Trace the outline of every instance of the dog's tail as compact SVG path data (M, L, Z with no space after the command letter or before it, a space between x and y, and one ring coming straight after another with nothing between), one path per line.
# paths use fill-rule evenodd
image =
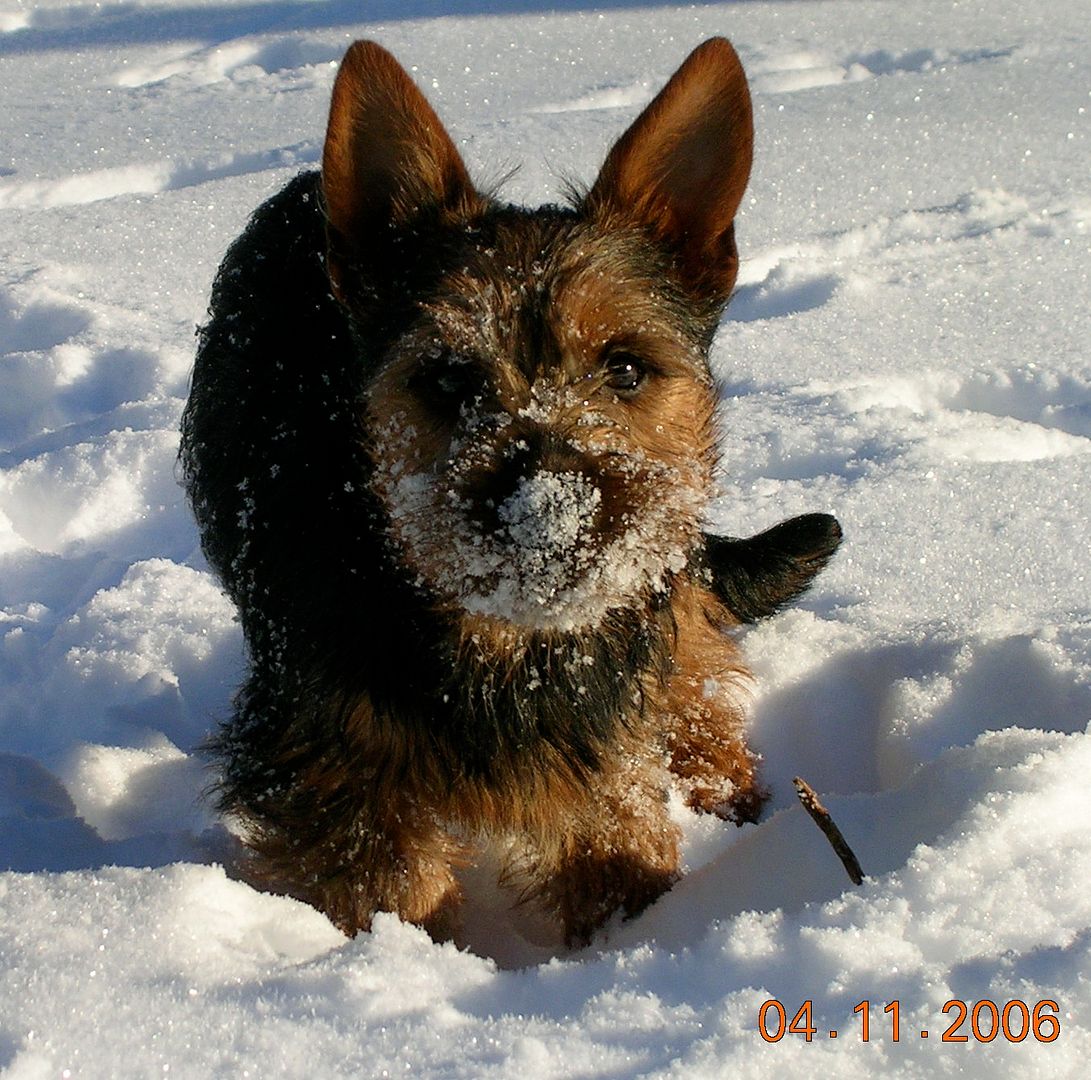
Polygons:
M789 519L753 537L745 539L706 535L705 568L710 577L713 590L729 610L743 623L752 623L774 614L803 594L836 552L842 540L842 530L837 520L828 514L808 514Z

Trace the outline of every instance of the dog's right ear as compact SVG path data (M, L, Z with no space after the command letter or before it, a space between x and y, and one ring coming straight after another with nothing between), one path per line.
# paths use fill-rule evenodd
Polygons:
M475 191L463 161L436 113L405 70L388 51L371 41L357 41L347 51L335 80L322 162L322 186L329 228L329 273L334 292L342 300L345 262L381 244L384 235L424 215L448 219L475 212L483 201Z

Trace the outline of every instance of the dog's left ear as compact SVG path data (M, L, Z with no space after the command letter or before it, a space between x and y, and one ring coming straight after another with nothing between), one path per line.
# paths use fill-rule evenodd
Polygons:
M724 303L734 284L738 267L733 222L750 174L753 149L753 123L750 96L742 65L732 45L724 38L712 38L694 50L662 90L612 148L584 205L590 212L612 220L623 219L650 232L669 252L683 288L698 298Z

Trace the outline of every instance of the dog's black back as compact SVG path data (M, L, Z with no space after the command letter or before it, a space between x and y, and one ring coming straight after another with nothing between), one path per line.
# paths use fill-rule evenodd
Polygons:
M304 712L319 722L341 714L331 692L350 699L353 686L379 696L404 695L425 682L431 654L413 634L415 595L401 574L390 573L376 523L377 508L367 484L370 466L363 448L360 401L365 364L342 309L332 295L325 266L325 220L319 190L319 173L301 174L260 207L224 259L214 285L207 324L201 329L191 392L183 418L181 460L186 485L200 529L202 549L238 609L253 669L236 703L239 717L220 736L230 741L269 736ZM224 755L230 769L244 768L248 754ZM241 778L227 776L226 787ZM401 618L385 618L394 609Z

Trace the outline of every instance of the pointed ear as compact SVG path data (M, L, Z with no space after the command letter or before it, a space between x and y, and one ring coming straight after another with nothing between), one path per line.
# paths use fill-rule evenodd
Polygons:
M697 297L723 303L734 285L738 263L732 224L750 174L753 142L753 121L748 84L737 54L727 39L713 38L697 48L610 151L597 180L584 203L590 211L614 221L618 216L650 232L661 242L673 260L683 287Z
M330 234L330 270L335 292L339 292L340 259L371 247L388 231L427 214L442 218L470 213L481 203L457 149L427 100L393 56L375 42L357 41L346 52L334 85L322 163L322 183Z

